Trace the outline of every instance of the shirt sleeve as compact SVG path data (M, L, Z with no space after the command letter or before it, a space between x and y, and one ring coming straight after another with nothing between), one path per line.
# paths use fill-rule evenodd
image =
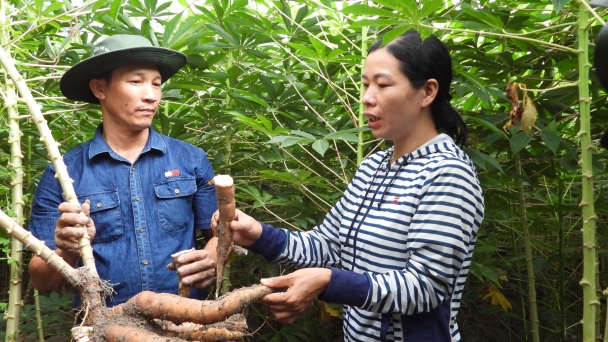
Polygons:
M396 312L408 315L432 311L444 300L450 298L460 274L469 270L465 268L466 260L470 259L476 238L476 232L483 216L483 200L480 187L473 172L463 163L454 162L438 168L427 180L421 200L408 228L407 250L410 257L403 270L393 271L385 273L369 273L370 286L367 299L361 308L369 311L383 313Z
M65 201L62 194L62 190L58 180L54 177L55 173L53 166L49 165L43 173L33 199L32 208L28 224L28 228L36 238L43 241L52 250L56 249L54 234L56 223L60 216L58 209L59 204Z
M339 237L339 229L345 200L345 196L342 196L341 200L327 213L321 225L317 226L311 230L304 232L289 232L285 229L286 239L283 249L279 255L271 261L288 266L297 268L312 267L321 267L325 268L334 267L340 267L341 259L341 247ZM348 187L346 191L350 191Z
M196 172L197 191L194 195L193 204L193 208L195 220L195 228L200 229L209 229L212 215L217 209L217 201L215 188L214 184L210 184L214 177L214 173L211 164L208 159L206 154L202 149L198 149Z

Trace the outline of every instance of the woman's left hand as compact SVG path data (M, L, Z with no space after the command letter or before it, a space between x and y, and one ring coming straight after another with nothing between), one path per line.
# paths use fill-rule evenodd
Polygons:
M277 277L264 279L260 280L262 284L272 288L288 288L286 292L279 292L265 296L261 302L268 306L275 318L282 323L292 323L303 314L317 297L327 289L331 276L331 270L324 268L304 268L296 271L288 275Z

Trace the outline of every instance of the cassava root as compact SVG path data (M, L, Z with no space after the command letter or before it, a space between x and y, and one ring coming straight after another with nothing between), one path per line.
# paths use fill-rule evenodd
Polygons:
M242 311L245 307L271 293L277 291L262 285L253 285L253 286L232 291L228 294L214 301L208 300L203 301L181 297L171 294L158 294L148 291L144 291L129 300L123 307L124 312L131 315L135 315L139 312L146 317L152 319L156 318L170 321L176 324L187 322L204 325L223 321L229 317Z
M183 284L182 280L183 276L178 273L178 294L182 297L189 297L190 292L192 286L190 285ZM177 273L178 268L182 266L183 265L177 261L180 255L185 254L191 252L195 250L196 249L192 248L191 249L178 252L171 255L172 260L176 271Z
M214 181L218 205L219 215L219 220L217 228L218 243L217 246L216 278L216 299L220 291L221 284L223 279L223 270L232 242L233 234L230 228L230 222L235 218L235 209L234 186L233 179L228 175L219 175L214 177Z

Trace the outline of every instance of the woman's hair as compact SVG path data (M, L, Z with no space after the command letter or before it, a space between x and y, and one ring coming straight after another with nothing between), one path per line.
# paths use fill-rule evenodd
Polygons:
M382 47L381 40L372 45L367 54L369 54L379 49L384 48L399 61L401 72L408 78L415 89L420 89L430 78L438 81L438 92L431 106L431 113L436 129L450 136L458 145L463 146L467 139L467 128L461 117L450 104L451 96L449 92L452 79L452 67L451 58L445 45L435 36L431 35L423 41L418 31L411 29L386 45Z

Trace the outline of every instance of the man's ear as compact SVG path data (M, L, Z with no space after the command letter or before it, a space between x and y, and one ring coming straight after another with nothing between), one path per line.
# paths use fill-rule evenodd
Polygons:
M91 79L89 83L89 86L93 94L100 100L106 99L105 98L105 94L106 84L105 80L98 78L94 78L96 79Z
M421 103L422 107L426 107L430 106L433 102L438 92L438 83L436 79L432 78L428 80L427 80L425 84L422 86L423 96Z

